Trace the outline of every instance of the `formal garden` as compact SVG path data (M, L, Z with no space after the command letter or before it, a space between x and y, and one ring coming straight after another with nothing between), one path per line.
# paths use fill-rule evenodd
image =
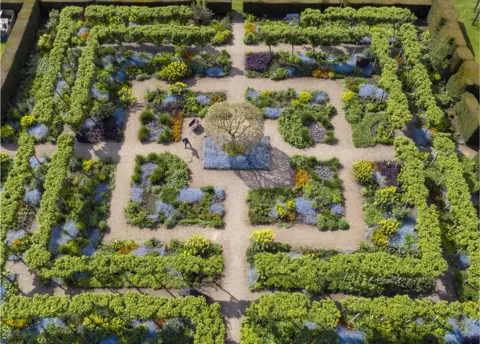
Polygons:
M480 269L478 220L480 181L475 160L456 131L459 114L467 108L461 95L466 89L453 74L457 60L453 40L439 44L440 30L432 31L433 15L402 6L314 6L280 14L258 15L221 10L218 2L158 6L104 5L67 6L47 11L20 73L19 84L1 116L0 343L96 343L101 344L340 343L477 343L480 339Z

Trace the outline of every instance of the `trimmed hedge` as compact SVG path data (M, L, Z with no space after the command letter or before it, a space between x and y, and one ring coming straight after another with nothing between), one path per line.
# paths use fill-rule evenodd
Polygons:
M432 90L432 85L429 72L420 59L422 54L418 40L416 27L412 24L409 23L401 25L399 35L400 36L407 63L412 67L408 80L412 80L410 87L414 90L414 94L418 105L422 107L426 112L426 117L430 126L435 127L439 126L443 121L445 117L444 111L438 106Z
M335 8L345 4L345 1L339 0L328 0L324 1L312 0L296 0L292 1L278 0L244 0L243 5L244 12L262 16L267 13L269 17L279 16L283 16L289 13L299 13L307 9L317 9L324 10L333 7ZM420 17L425 17L429 11L432 1L433 0L348 0L347 5L354 8L361 8L367 5L374 7L397 6L406 7Z
M93 27L89 34L86 45L79 60L77 79L75 84L72 89L71 99L72 99L71 107L64 117L64 122L77 129L82 125L88 114L86 110L91 99L90 94L90 89L95 77L96 67L95 62L97 54L98 48L101 44L108 43L113 39L131 42L157 42L188 45L197 44L203 45L211 41L215 34L215 29L208 27L182 26L170 25L144 25L129 27L120 25L107 28L100 26Z
M389 56L389 43L390 33L382 29L372 29L372 47L378 58L382 71L380 82L381 87L390 95L387 101L388 122L396 129L401 129L403 126L411 121L413 117L410 112L407 98L402 89L402 83L397 76L398 66L397 61Z
M108 18L119 18L126 26L134 17L136 23L141 25L148 24L167 24L173 21L177 21L182 24L186 24L192 17L193 13L190 7L186 6L169 6L157 7L135 6L117 6L93 5L87 7L84 14L87 21L92 24L99 24L103 25L108 22Z
M447 335L459 336L475 336L475 324L469 328L467 319L472 323L480 318L478 307L474 302L458 303L434 302L423 299L411 299L406 296L396 296L392 298L383 298L369 299L354 297L348 297L340 301L337 306L333 300L328 299L311 302L306 295L299 293L280 293L270 295L262 295L258 300L251 303L242 322L241 344L257 344L265 342L283 343L288 340L296 342L335 343L339 342L396 343L421 343L443 341ZM344 335L356 336L345 341ZM357 339L361 336L362 340Z
M21 73L28 58L31 48L36 36L36 32L40 24L40 13L38 1L34 0L24 0L21 5L21 9L16 20L7 42L6 47L1 58L1 105L1 110L2 116L5 115L9 107L7 106L12 96L14 95L21 80ZM10 7L7 2L2 2L2 8L6 8Z
M444 185L447 190L446 199L447 207L454 224L446 234L448 240L452 242L457 250L456 255L465 250L471 263L470 267L465 271L459 271L458 280L460 284L459 289L459 298L462 300L479 300L478 290L480 289L480 239L478 229L479 222L476 210L472 203L469 188L464 177L464 170L459 161L455 149L455 144L444 134L439 134L434 137L433 145L437 153L437 162L443 172L444 179Z
M154 297L133 292L128 292L123 295L111 293L100 294L87 292L70 297L66 296L62 297L36 294L31 298L20 296L13 297L6 303L2 305L1 312L5 332L10 324L24 320L28 321L32 319L57 317L71 329L84 322L86 318L93 317L102 320L94 324L105 331L104 335L113 334L119 337L126 336L129 330L127 326L109 326L116 321L119 325L121 319L126 322L156 320L174 318L187 318L195 325L194 344L220 344L225 342L225 326L220 311L220 306L217 302L208 306L204 298L189 296L181 298ZM78 339L78 334L73 331L70 335ZM141 338L136 338L137 342L141 342Z
M55 132L58 131L58 126L61 125L61 119L56 113L54 99L54 91L57 85L58 77L69 46L71 38L77 33L76 18L80 16L83 12L83 8L70 6L63 9L60 14L60 21L57 30L57 35L54 42L53 47L49 55L49 65L48 70L42 80L42 86L38 91L36 98L37 101L33 109L32 113L38 120L46 125Z
M19 140L19 147L16 153L12 170L10 171L1 194L1 201L2 217L0 229L0 270L3 270L8 256L8 249L5 244L7 232L13 227L16 222L19 204L24 197L25 191L25 186L32 177L30 163L30 159L35 153L34 139L26 133L22 133Z
M479 138L480 114L480 106L478 101L472 93L466 92L462 94L461 99L455 106L456 114L459 126L459 130L465 142L475 144L475 142L478 146Z

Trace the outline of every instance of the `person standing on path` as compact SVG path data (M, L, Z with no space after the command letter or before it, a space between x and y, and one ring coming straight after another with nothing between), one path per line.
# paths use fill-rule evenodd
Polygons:
M191 146L189 147L192 148L192 146L188 138L188 137L185 136L181 138L181 140L184 144L185 145L185 149L187 149L187 145Z

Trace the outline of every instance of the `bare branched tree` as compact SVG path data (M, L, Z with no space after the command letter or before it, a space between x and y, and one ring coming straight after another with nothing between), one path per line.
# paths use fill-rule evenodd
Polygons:
M215 143L220 148L232 155L242 154L249 149L257 144L264 137L264 122L263 117L259 110L253 105L245 103L229 103L223 102L214 105L208 111L205 121L205 132Z

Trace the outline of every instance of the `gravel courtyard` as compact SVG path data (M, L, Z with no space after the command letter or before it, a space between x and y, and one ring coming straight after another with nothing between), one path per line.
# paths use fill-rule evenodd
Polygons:
M152 79L141 82L133 81L133 92L137 99L126 115L125 140L120 143L111 142L94 145L77 143L75 147L76 154L86 158L111 158L118 163L115 184L108 221L109 231L105 236L104 241L121 240L143 241L154 237L166 242L175 238L186 239L194 234L200 234L222 245L225 259L224 276L216 286L207 287L203 291L221 304L227 324L228 343L239 343L241 317L249 302L259 295L248 290L248 265L245 258L245 252L249 244L248 238L251 232L265 227L251 226L248 221L247 193L249 188L262 187L286 186L294 184L294 175L289 163L289 157L295 154L312 155L322 160L337 157L341 162L340 177L343 181L345 200L345 216L350 225L350 230L321 232L313 226L297 225L290 229L273 227L277 240L296 246L309 246L315 248L340 248L353 251L365 238L360 186L354 180L351 169L352 163L357 160L386 160L395 158L393 146L378 146L374 148L357 149L353 146L350 126L345 119L340 98L342 91L341 80L328 80L309 78L300 78L277 81L266 79L247 79L244 74L244 54L248 51L266 51L266 46L246 46L243 42L243 21L239 14L234 14L233 25L234 43L225 47L231 56L233 65L229 77L218 79L208 78L191 80L186 83L194 90L209 92L226 91L228 102L243 102L245 88L250 87L259 90L282 90L290 87L298 91L309 89L319 89L328 93L331 103L338 111L332 119L337 141L334 145L319 144L309 149L297 149L284 141L277 128L277 121L267 120L265 124L265 135L270 136L272 169L268 171L233 171L203 170L202 163L204 134L196 135L190 132L186 123L183 128L183 135L188 136L194 149L186 151L182 143L164 144L141 144L136 137L140 126L139 115L144 108L144 94L147 88L153 89L159 81ZM160 228L156 230L142 229L127 224L124 214L124 209L130 197L130 183L137 154L159 153L167 151L173 153L187 162L192 173L190 183L191 187L211 185L225 189L227 197L225 201L225 229L178 226L170 230ZM15 263L9 262L7 269L18 274L19 287L24 294L30 296L36 293L59 294L75 294L84 290L72 288L67 289L43 287L38 278L21 262ZM138 289L140 293L162 296L176 295L176 291L164 290ZM50 144L36 146L36 156L55 152L56 147ZM12 145L2 145L3 151L12 153L16 148ZM123 292L127 289L115 290L103 289L98 292L116 291ZM279 46L274 49L290 48ZM439 286L439 294L444 286Z

